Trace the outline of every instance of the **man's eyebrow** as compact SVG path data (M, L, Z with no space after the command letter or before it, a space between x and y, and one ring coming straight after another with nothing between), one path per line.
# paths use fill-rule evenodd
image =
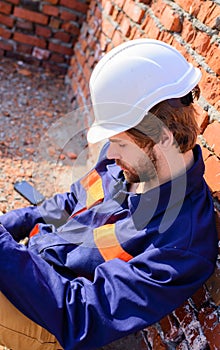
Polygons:
M129 140L119 139L115 139L115 138L113 139L112 140L110 136L109 141L112 142L125 142Z
M109 141L113 143L115 142L116 143L124 141L121 139L114 139L116 138L113 139L109 138Z

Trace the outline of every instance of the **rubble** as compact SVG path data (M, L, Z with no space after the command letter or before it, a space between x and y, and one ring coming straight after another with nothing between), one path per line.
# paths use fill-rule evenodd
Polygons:
M29 202L20 196L13 188L13 184L17 181L22 180L26 180L33 184L47 197L52 196L56 191L61 192L68 189L71 182L71 178L66 179L71 172L72 163L77 159L77 154L75 150L70 150L66 153L62 150L53 145L47 145L52 156L49 160L44 158L45 150L42 150L42 142L45 138L53 124L64 117L71 109L67 96L64 76L38 67L28 65L20 61L15 61L5 58L1 58L0 69L0 170L0 211L4 213L9 210L29 205ZM62 160L61 154L65 155ZM58 179L62 179L61 184Z

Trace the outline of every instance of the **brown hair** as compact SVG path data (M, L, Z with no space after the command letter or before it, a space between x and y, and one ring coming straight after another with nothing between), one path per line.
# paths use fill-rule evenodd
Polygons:
M181 153L184 153L193 148L196 142L197 137L198 133L198 126L195 118L196 112L192 104L186 106L182 104L180 106L176 107L173 106L172 100L167 100L161 102L152 108L146 116L142 120L138 125L133 128L129 129L127 132L142 149L147 146L152 147L160 140L161 133L162 133L165 126L168 129L173 133L176 146L179 147Z

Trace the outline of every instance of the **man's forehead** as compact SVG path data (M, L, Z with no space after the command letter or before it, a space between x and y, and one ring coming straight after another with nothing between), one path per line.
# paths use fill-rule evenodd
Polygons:
M127 141L131 142L133 141L131 137L125 132L122 132L118 134L109 138L110 143L111 142L115 142L115 143L123 141Z

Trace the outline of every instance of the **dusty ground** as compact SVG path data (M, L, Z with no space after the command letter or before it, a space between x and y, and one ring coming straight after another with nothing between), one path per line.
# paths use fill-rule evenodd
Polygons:
M69 113L71 109L66 92L65 77L34 67L27 65L22 62L1 58L0 65L0 215L12 209L30 205L28 201L19 195L13 188L15 181L26 180L32 184L48 198L55 193L67 190L74 179L75 167L81 169L85 146L85 139L78 130L80 128L76 124L75 114ZM8 349L0 345L0 350Z
M85 146L85 140L78 130L79 126L75 123L74 115L68 114L71 110L66 92L65 77L23 63L2 58L0 62L0 211L3 212L29 204L26 200L21 197L12 187L15 182L24 179L35 185L47 198L55 193L67 190L75 176L72 176L74 164L82 162Z

